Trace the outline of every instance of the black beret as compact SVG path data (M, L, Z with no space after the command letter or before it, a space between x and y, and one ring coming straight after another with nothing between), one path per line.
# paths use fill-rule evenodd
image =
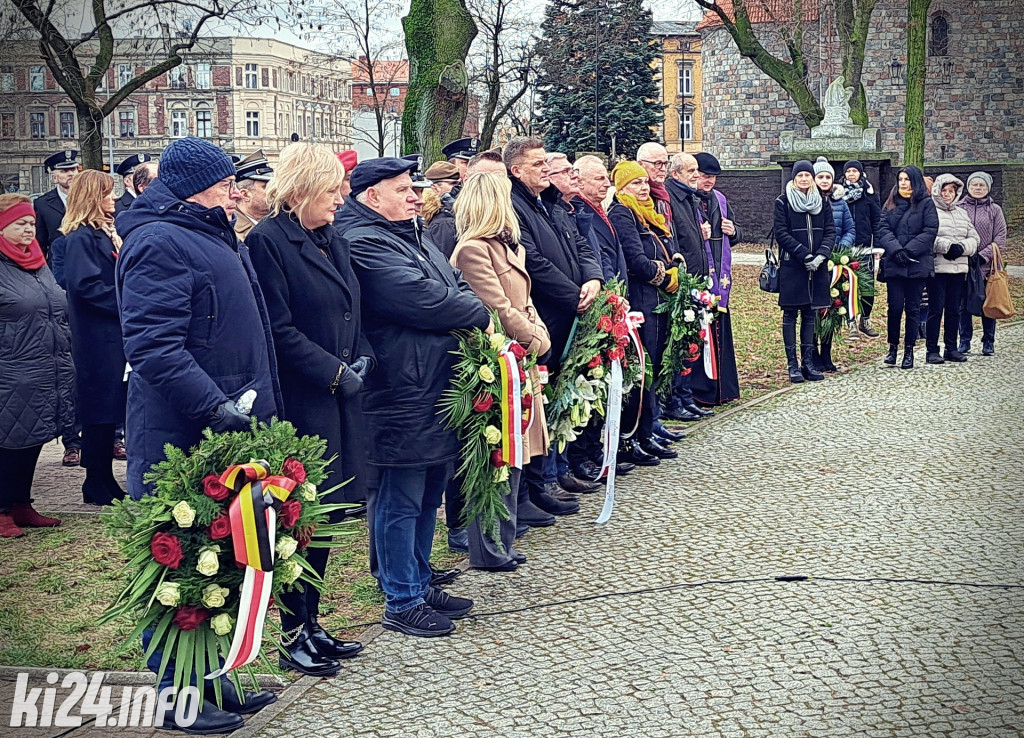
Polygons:
M717 176L722 172L718 159L709 153L702 152L695 155L698 166L698 171L704 174Z
M384 180L396 177L404 173L417 169L417 162L401 158L383 157L360 162L352 171L350 177L351 194L353 197Z
M116 168L115 172L120 176L125 177L132 173L140 164L154 159L151 155L144 153L139 153L128 157L121 162Z

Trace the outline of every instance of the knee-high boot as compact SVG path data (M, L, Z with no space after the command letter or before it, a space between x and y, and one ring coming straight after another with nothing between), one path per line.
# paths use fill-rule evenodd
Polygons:
M802 383L804 379L797 360L796 345L796 311L784 310L783 315L782 331L787 363L787 370L791 383Z
M114 477L112 468L113 462L114 424L83 425L82 438L82 465L86 470L86 477L82 489L84 502L99 505L109 505L113 500L123 498L125 494Z
M803 310L801 314L800 336L801 340L801 365L800 370L804 378L809 381L820 381L825 378L816 367L813 358L815 337L814 332L815 324L812 310Z

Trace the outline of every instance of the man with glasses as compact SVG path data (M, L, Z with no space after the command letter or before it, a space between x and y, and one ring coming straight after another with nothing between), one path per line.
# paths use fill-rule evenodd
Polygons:
M668 223L672 222L672 212L669 194L665 185L668 174L669 160L667 151L664 146L655 142L646 142L639 147L637 153L637 161L647 173L650 187L650 196L655 202L656 210L666 217Z

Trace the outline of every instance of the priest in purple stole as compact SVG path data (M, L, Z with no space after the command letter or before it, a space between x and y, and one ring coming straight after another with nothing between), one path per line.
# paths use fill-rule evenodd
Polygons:
M732 264L731 243L741 243L741 228L734 222L725 196L714 188L722 168L716 158L708 153L696 154L699 175L697 187L699 221L711 224L711 237L704 243L710 275L713 281L712 291L720 296L719 313L712 326L711 335L693 369L691 384L694 400L701 405L717 405L737 399L740 395L729 308L729 297L732 283L731 268Z

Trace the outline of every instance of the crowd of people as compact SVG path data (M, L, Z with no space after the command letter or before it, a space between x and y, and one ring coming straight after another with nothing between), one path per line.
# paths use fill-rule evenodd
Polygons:
M32 509L31 485L41 447L56 436L86 469L83 498L100 506L125 495L111 470L115 458L127 455L127 494L136 500L154 491L143 475L173 446L190 448L204 432L247 431L252 419L282 418L326 441L333 481L350 480L327 500L350 504L335 517L365 515L370 533L369 567L385 596L384 628L414 636L446 636L474 604L441 588L459 575L430 565L437 512L444 503L449 549L468 553L470 566L490 572L511 572L528 562L515 540L580 510L579 496L601 489L603 420L596 417L562 453L552 447L540 404L524 441L524 467L512 471L499 545L466 518L457 465L460 443L438 416L438 403L451 378L457 329L499 331L536 356L553 384L580 317L613 279L623 283L649 359L657 368L670 329L659 306L678 289L683 272L706 279L720 311L700 352L714 351L716 372L695 355L661 398L648 386L634 390L624 404L615 475L678 456L671 445L686 437L661 421L695 422L740 396L729 307L733 247L743 234L717 181L722 167L711 153L673 155L653 141L609 170L603 158L547 152L541 139L519 136L499 150L480 151L476 138L454 140L428 168L420 155L357 161L355 153L302 142L287 145L274 167L260 152L233 158L202 138L178 138L158 158L136 154L119 167L126 193L115 202L111 175L79 170L75 152L62 152L47 160L57 188L32 204L21 195L0 195L0 318L4 323L0 368L0 462L10 472L0 503L0 537L23 535L22 528L60 525ZM960 307L966 270L990 264L992 246L1005 244L1005 221L988 194L992 179L978 172L964 185L950 174L937 177L930 197L920 170L906 166L883 206L858 161L847 162L841 186L827 161L796 163L792 180L775 204L775 234L780 245L782 330L791 381L818 380L831 369L831 336L815 336L815 314L830 303L826 262L835 246L880 247L889 300L889 363L895 363L903 311L907 322L904 367L912 366L921 294L927 281L929 362L934 360L942 321L946 360L960 361L972 327ZM319 592L311 587L282 597L282 666L313 676L334 675L362 646L334 638L319 625ZM226 727L266 697L246 693L218 708L203 707L201 728ZM312 547L307 560L321 576L327 568L329 547ZM874 336L868 299L850 332ZM994 323L983 321L983 352L993 352Z

